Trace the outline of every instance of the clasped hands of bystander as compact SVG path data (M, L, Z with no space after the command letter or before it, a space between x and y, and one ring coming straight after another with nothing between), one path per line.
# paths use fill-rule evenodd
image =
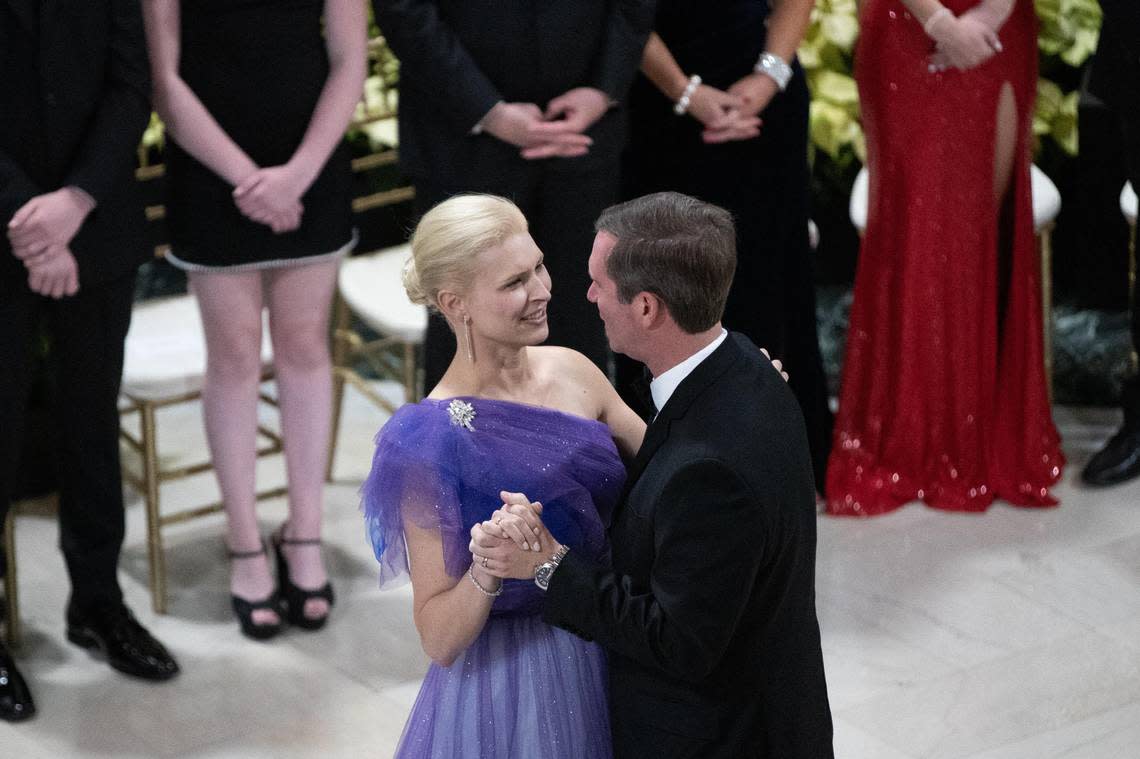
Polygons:
M778 90L778 85L771 79L758 73L751 73L732 84L726 91L701 83L691 97L688 113L703 124L702 141L711 144L750 139L759 136L762 120L759 115L767 106Z
M677 63L661 38L653 32L647 41L642 60L642 70L664 95L677 104L673 111L682 116L691 116L703 125L702 140L710 144L752 139L759 136L762 123L760 116L780 88L770 77L754 71L736 81L725 90L709 85L696 76L688 76Z
M26 266L29 288L38 294L55 299L75 295L79 290L78 267L69 246L96 202L78 187L66 186L58 190L33 197L16 211L7 226L7 234L13 253Z
M309 183L303 180L298 170L290 162L279 166L256 169L235 187L232 194L236 205L243 215L252 220L270 227L277 235L299 228L304 208L300 199Z
M535 103L515 102L500 102L489 111L480 124L481 130L503 141L521 148L520 157L529 160L557 157L577 157L587 154L593 141L586 133L605 113L612 106L609 97L599 89L591 87L577 87L551 100L544 111Z
M983 64L1003 49L998 33L1013 9L1015 0L984 0L957 16L937 2L928 3L932 10L915 8L915 14L922 21L924 30L935 43L936 49L929 59L929 70L933 73L953 68L967 70Z

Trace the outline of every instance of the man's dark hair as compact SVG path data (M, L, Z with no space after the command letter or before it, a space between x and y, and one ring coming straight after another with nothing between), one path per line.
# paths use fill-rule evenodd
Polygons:
M619 300L627 304L641 291L652 293L662 300L676 323L687 333L695 334L713 327L722 317L736 265L736 234L731 214L722 208L676 192L659 192L612 206L602 212L594 228L612 235L617 241L607 261L607 273L616 283Z

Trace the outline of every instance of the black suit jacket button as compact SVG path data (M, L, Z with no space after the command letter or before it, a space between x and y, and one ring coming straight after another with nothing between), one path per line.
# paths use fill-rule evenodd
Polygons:
M57 99L54 93L50 92L45 95L45 100L48 105L53 107L57 105Z

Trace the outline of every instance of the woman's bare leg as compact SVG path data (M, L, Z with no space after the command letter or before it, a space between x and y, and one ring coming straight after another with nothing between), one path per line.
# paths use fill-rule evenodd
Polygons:
M339 261L291 266L266 272L266 289L275 359L276 377L289 487L289 518L285 537L297 539L320 538L323 507L323 480L327 459L331 419L332 381L329 336L330 309ZM286 544L283 548L293 582L302 589L316 590L328 580L318 544ZM311 599L305 605L304 616L318 618L328 613L328 603L323 599Z
M213 463L227 516L229 549L234 552L258 551L262 543L256 516L255 484L257 400L261 369L262 291L261 274L255 271L230 273L191 273L189 279L199 304L207 349L206 378L202 396L203 416ZM231 594L252 602L263 600L273 592L275 585L265 556L231 561ZM253 623L261 625L272 624L280 620L275 611L259 610L253 613Z
M1013 198L1009 196L1009 189L1017 157L1018 139L1018 124L1016 100L1011 84L1006 81L1000 90L995 123L995 144L993 184L992 188L997 228L998 319L999 331L1003 322L1010 277L1010 269L1012 261L1013 229Z

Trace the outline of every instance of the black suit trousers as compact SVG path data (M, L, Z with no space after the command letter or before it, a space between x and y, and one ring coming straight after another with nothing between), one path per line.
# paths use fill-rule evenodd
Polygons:
M0 521L7 514L18 470L36 338L44 326L48 344L47 368L53 414L55 460L59 490L60 540L71 581L73 608L81 609L122 600L116 571L125 531L119 450L119 415L117 406L123 364L124 342L130 321L135 277L133 272L87 290L82 287L77 295L57 301L34 294L24 282L0 282L0 362L5 368L0 374Z
M462 187L444 187L425 179L415 181L417 219L439 202L459 192L483 192L507 197L518 205L528 220L531 234L542 251L552 280L552 298L548 310L549 344L565 346L582 352L604 371L608 372L609 353L602 324L595 306L586 300L586 295L590 282L587 265L594 237L594 224L601 211L617 200L618 174L616 163L610 171L570 168L570 161L564 164L558 159L546 159L527 166L524 174L514 173L510 180L498 177L473 177ZM456 341L444 319L434 312L430 318L424 349L425 393L430 392L442 377L455 354Z

